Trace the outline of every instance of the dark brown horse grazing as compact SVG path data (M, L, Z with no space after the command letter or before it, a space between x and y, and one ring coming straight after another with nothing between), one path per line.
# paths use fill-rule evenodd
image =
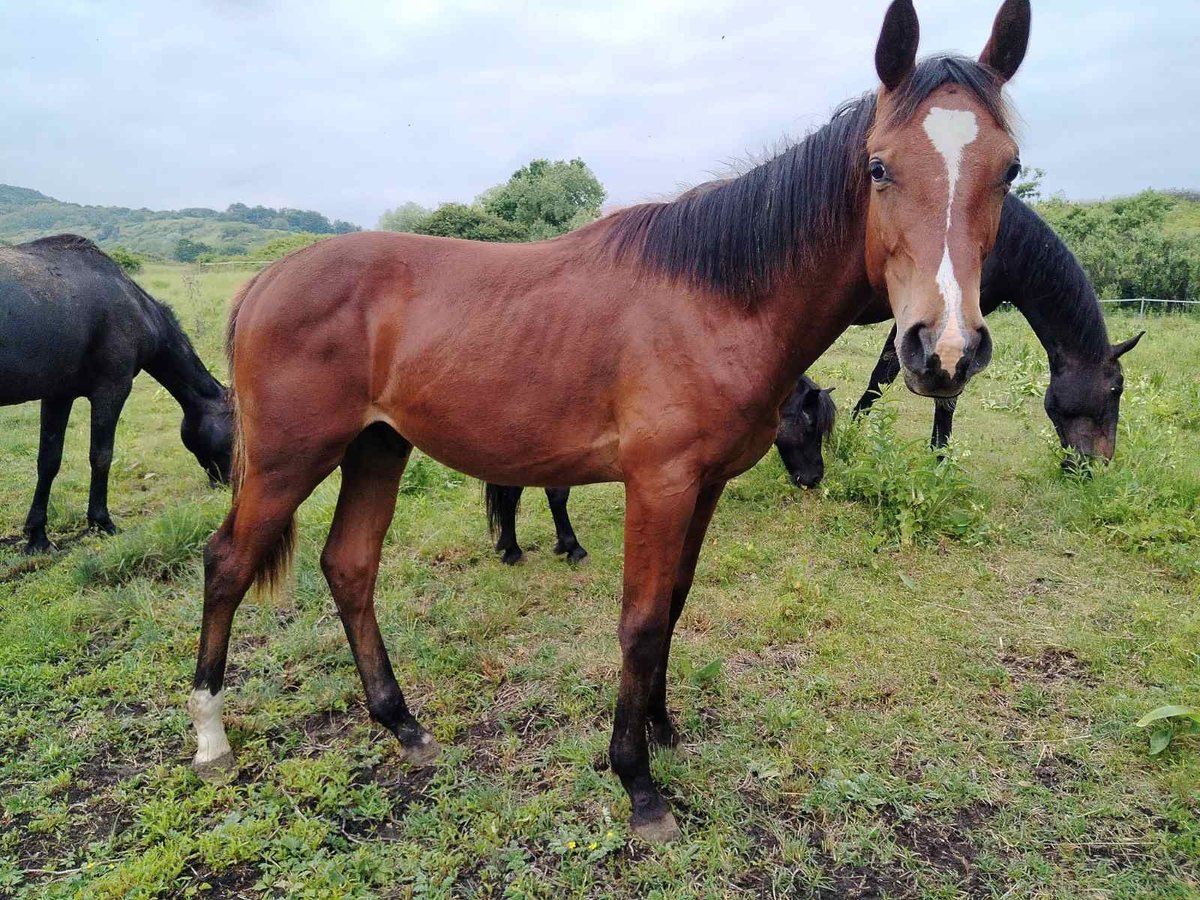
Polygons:
M677 742L665 699L671 631L684 605L707 528L726 481L751 467L775 440L780 406L806 367L856 318L874 286L889 293L901 331L900 352L909 387L926 395L953 396L987 360L989 343L978 306L980 264L994 240L1004 194L1019 168L1000 90L1023 58L1030 24L1027 0L1005 0L980 61L941 56L915 64L919 25L910 0L893 0L875 52L882 89L843 108L832 121L786 152L728 184L689 200L636 206L555 240L523 245L489 244L402 234L368 233L329 239L278 262L256 277L234 303L229 340L239 438L233 507L206 550L203 624L190 710L198 735L197 769L223 764L231 752L221 723L222 689L232 617L249 586L278 580L292 551L295 510L339 464L342 488L321 561L362 678L372 716L397 736L407 760L428 764L437 745L409 711L391 668L374 614L373 593L383 538L393 516L397 487L412 445L453 468L489 482L527 486L622 481L626 491L624 588L619 631L623 663L609 759L630 797L632 829L648 841L678 837L675 820L650 775L647 736L662 746Z
M52 483L59 471L68 420L75 400L87 396L91 406L90 486L87 513L88 527L110 534L117 530L108 510L108 483L118 419L138 373L144 369L170 392L184 411L180 437L214 483L228 481L231 466L232 424L226 389L208 372L170 309L147 294L90 240L76 235L64 234L0 249L0 406L41 400L41 431L37 465L37 483L25 526L27 553L47 552L54 547L47 534L47 509Z

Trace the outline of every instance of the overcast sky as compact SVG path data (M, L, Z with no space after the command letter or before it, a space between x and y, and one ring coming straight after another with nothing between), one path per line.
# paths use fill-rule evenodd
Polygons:
M632 0L612 3L420 0L316 2L123 0L109 3L2 0L0 7L0 181L40 190L65 201L153 208L224 207L232 202L312 208L371 228L383 210L410 199L424 204L470 199L534 157L584 158L616 204L652 198L705 179L728 164L823 122L837 102L876 86L872 54L886 3L882 0L777 0ZM1010 89L1022 121L1020 137L1024 162L1047 169L1046 188L1076 198L1098 198L1154 187L1200 187L1200 2L1196 0L1033 0L1033 39L1025 64ZM918 0L923 54L948 49L978 54L1000 0Z

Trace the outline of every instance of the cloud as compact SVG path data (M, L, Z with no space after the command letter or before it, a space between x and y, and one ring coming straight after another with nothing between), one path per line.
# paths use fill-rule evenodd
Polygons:
M9 5L0 12L0 71L7 88L0 97L0 179L74 201L163 208L244 202L307 207L371 226L383 209L411 199L426 204L473 197L535 156L585 158L618 202L631 202L705 179L729 162L822 122L838 102L874 86L872 54L885 3L854 0L829 5L703 0L629 0L611 3L493 2L198 2L174 4L129 0L111 6L68 1ZM1189 0L1139 5L1071 0L1035 5L1034 43L1012 92L1023 119L1023 158L1048 170L1047 188L1093 198L1153 186L1195 186L1195 169L1184 149L1195 144L1200 128L1194 115L1200 68L1189 42L1200 24L1200 6ZM923 51L981 48L995 9L951 0L921 0Z

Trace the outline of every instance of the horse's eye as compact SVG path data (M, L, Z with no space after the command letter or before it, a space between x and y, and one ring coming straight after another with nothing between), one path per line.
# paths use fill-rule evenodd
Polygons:
M1020 162L1014 162L1007 171L1004 179L1006 184L1011 185L1020 176L1022 169Z
M877 158L872 158L869 162L868 167L868 171L873 181L877 184L884 183L889 180L888 170L882 161Z

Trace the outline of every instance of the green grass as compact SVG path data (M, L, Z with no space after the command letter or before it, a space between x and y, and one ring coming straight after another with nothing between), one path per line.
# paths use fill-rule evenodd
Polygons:
M297 576L281 600L246 600L234 625L226 716L240 771L228 785L204 785L188 769L193 740L185 711L200 616L200 544L228 506L178 442L179 411L156 383L140 378L119 429L111 496L118 537L81 536L86 502L86 403L77 408L50 514L60 553L28 562L17 539L33 485L37 407L0 409L0 710L0 893L24 897L225 896L825 896L1196 897L1200 888L1200 738L1181 735L1153 758L1137 718L1162 704L1200 705L1200 452L1200 318L1111 318L1113 337L1150 330L1126 364L1128 390L1116 463L1086 480L1064 478L1040 399L1046 360L1017 314L991 316L998 357L960 404L952 460L939 464L925 449L931 404L895 389L875 422L853 430L844 416L822 491L795 492L773 454L727 489L674 645L670 701L685 737L682 752L653 759L686 836L672 847L648 848L629 837L627 800L605 761L616 684L622 502L619 486L579 488L571 510L592 562L573 571L550 553L554 534L543 500L531 492L519 521L529 563L509 570L489 550L478 485L417 456L387 540L377 594L384 637L413 707L447 749L436 768L406 770L390 736L369 722L349 651L316 562L336 500L336 475L302 507ZM151 266L140 280L176 307L204 357L219 369L224 303L247 273ZM815 369L846 409L861 389L886 329L870 327L848 333Z

